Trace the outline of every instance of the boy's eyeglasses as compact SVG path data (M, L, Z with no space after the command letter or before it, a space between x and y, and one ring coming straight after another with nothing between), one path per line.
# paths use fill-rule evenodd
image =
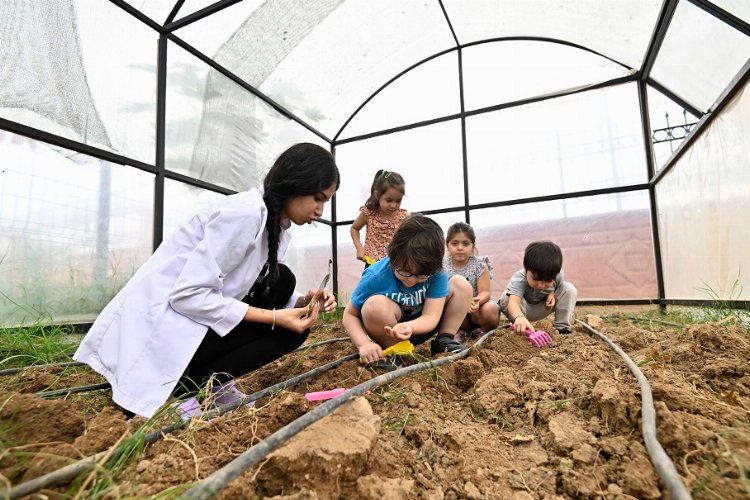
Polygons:
M400 268L394 268L394 271L404 278L409 278L413 277L418 279L421 280L425 280L429 278L429 275L423 275L415 274Z

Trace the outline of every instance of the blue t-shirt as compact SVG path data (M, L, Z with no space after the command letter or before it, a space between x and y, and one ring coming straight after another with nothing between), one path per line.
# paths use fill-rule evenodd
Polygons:
M351 304L360 310L367 299L374 295L384 295L399 305L404 314L412 316L421 313L426 298L440 298L448 296L448 277L446 272L440 271L432 274L426 281L409 288L405 287L396 277L390 265L390 257L385 257L368 267L363 274L351 297Z

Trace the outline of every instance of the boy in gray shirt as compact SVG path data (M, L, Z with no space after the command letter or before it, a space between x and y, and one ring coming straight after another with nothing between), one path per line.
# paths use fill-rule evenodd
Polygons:
M554 311L553 327L561 334L569 334L571 330L571 322L578 291L572 283L564 281L564 276L561 270L563 257L559 246L549 241L537 241L529 244L525 249L523 262L524 268L513 274L502 297L498 302L499 309L511 322L516 333L524 333L529 329L534 330L530 323L544 318Z

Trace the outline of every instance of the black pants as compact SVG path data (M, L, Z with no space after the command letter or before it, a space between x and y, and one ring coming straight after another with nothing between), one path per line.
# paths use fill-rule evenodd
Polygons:
M222 337L210 329L191 360L175 391L177 396L195 392L214 374L215 380L222 383L250 372L264 366L301 346L309 336L309 329L300 334L277 326L273 331L269 324L242 321L231 331ZM266 294L258 294L251 298L247 296L242 300L252 306L265 309L282 309L290 298L296 286L296 278L289 268L284 265L279 265L279 276L275 285L269 288Z

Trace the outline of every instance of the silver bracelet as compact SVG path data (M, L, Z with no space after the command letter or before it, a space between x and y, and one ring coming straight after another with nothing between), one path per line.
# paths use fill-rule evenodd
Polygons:
M276 320L276 308L273 308L273 316L271 328L272 332L275 328Z

